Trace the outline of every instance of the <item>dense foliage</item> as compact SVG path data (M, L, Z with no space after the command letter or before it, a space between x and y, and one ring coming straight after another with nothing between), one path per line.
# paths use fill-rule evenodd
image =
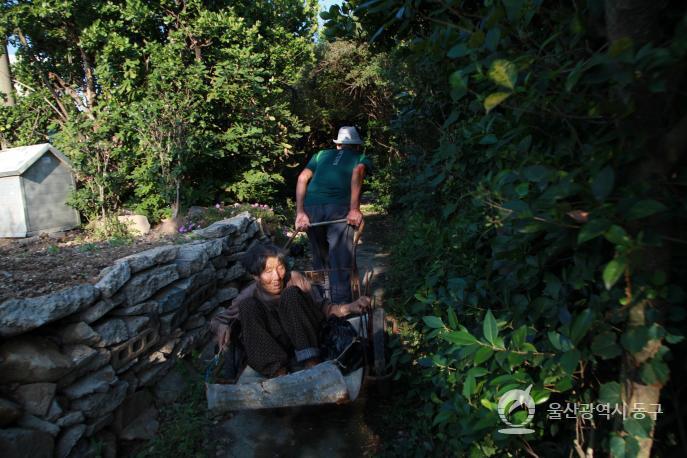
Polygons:
M158 219L179 206L232 200L270 202L279 194L292 196L293 180L307 153L328 144L339 124L358 124L377 166L371 182L381 201L397 218L390 286L396 290L396 313L410 324L405 345L393 355L405 390L396 424L405 433L386 442L391 454L497 456L590 456L591 452L616 456L666 456L671 446L687 447L687 436L678 409L685 366L675 355L684 349L685 290L685 151L687 147L687 19L683 2L638 0L543 2L539 0L350 0L325 12L327 42L313 43L315 1L93 0L0 2L0 31L19 47L20 60L12 69L22 92L16 107L0 107L0 135L14 145L51 140L73 159L81 186L72 203L90 217L128 207ZM508 389L529 387L537 405L531 435L502 435L497 402ZM546 418L552 403L574 406L622 405L663 411L654 423L649 415L600 417L599 412L582 412L557 420ZM509 418L516 424L524 419L521 409Z
M136 1L6 1L0 6L0 29L19 49L19 64L12 66L16 81L25 90L16 107L2 108L1 116L5 119L0 133L13 146L50 140L74 160L81 188L72 203L89 217L126 207L158 219L180 204L206 204L221 200L264 200L283 190L282 170L297 163L301 153L294 144L307 129L293 113L292 93L304 69L313 63L316 1L279 1L231 2L194 0L142 2Z
M350 1L325 13L329 36L371 40L377 52L390 55L396 115L390 122L404 159L394 178L400 234L392 248L394 285L401 300L396 310L414 325L412 348L395 354L409 389L403 402L414 419L400 419L409 434L388 444L394 454L497 456L506 454L544 456L588 456L592 452L622 456L663 455L679 441L679 392L669 385L684 374L684 364L674 358L684 317L685 128L687 25L684 5L643 2L642 14L629 14L620 1L553 2L507 0L478 2L373 0L368 2ZM529 387L537 406L532 435L503 435L496 405L506 390ZM627 403L628 415L605 418L594 412L547 420L547 408L555 403L582 406ZM647 414L630 414L638 406L654 412L659 402L664 407L656 425ZM522 410L514 416L514 424L525 418Z

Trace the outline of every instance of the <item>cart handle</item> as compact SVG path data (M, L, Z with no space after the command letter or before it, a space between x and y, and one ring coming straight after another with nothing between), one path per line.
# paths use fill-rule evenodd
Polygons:
M341 219L318 222L310 224L309 227L315 227L347 222L347 218L343 218ZM292 235L282 249L287 249L291 244L295 238L300 232L305 232L295 229L292 234Z

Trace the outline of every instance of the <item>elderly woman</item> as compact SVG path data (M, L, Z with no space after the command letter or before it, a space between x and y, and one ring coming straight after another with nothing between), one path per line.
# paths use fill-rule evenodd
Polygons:
M233 302L238 305L238 312L242 327L242 339L247 356L248 364L263 375L271 377L287 373L293 362L309 367L319 362L319 336L326 317L334 315L341 317L351 314L360 313L370 307L370 299L364 296L353 302L346 304L332 304L322 298L318 290L301 273L289 271L283 254L280 249L273 245L255 245L247 254L243 262L246 269L254 278L255 282L244 290Z

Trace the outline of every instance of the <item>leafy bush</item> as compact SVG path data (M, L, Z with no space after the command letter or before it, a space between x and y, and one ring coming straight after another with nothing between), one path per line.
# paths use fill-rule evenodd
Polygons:
M416 331L417 345L398 351L396 359L408 361L400 370L407 388L404 402L416 412L409 436L390 445L395 454L499 456L528 453L543 456L568 456L586 448L616 456L647 456L651 449L660 454L676 443L676 435L660 428L680 413L660 414L656 425L650 418L582 419L556 421L545 418L547 404L657 404L671 399L662 387L683 375L685 369L673 363L673 347L682 340L685 269L674 260L684 257L684 209L683 165L671 158L665 143L676 134L685 115L684 95L687 30L684 5L664 23L651 22L651 42L631 28L615 28L604 23L604 15L615 15L616 24L629 20L623 13L588 2L542 6L542 2L431 3L376 0L369 2L350 1L336 14L328 14L329 36L359 33L390 53L399 75L393 78L397 115L392 124L396 143L406 145L407 159L395 172L392 187L399 228L392 251L390 282L399 298L395 312L407 318ZM530 387L537 406L531 434L520 438L499 433L498 401L507 390ZM655 5L656 18L669 11ZM653 443L654 432L662 432L662 438Z
M86 228L91 238L97 241L106 241L115 246L125 245L132 243L134 239L134 235L131 230L130 225L119 220L116 215L110 215L101 219L92 221Z

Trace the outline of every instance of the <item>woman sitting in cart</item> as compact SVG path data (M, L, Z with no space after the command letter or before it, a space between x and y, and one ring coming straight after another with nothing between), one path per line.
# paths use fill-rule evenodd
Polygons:
M242 331L242 341L245 348L248 365L265 376L272 377L285 374L295 366L310 367L320 362L319 337L326 317L333 316L343 317L352 314L359 314L370 307L370 299L363 295L355 301L345 304L332 304L323 298L319 291L301 273L289 271L284 255L277 246L258 244L249 250L243 261L246 270L255 278L255 282L245 289L241 293L234 301L238 308Z

